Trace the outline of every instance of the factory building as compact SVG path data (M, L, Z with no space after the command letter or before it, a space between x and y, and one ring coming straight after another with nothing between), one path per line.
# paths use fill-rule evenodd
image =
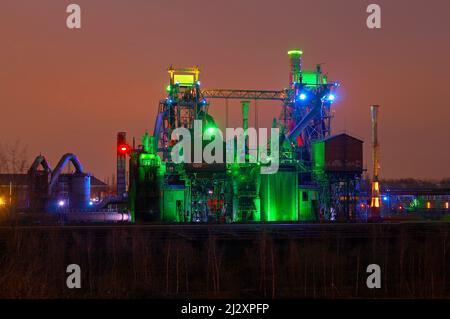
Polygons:
M339 82L330 81L319 63L313 70L303 69L303 51L290 49L289 53L289 83L280 90L204 89L201 84L199 68L168 68L169 82L166 88L166 97L159 102L152 135L146 132L138 145L127 142L126 132L117 133L117 188L114 195L109 194L108 186L83 170L82 165L74 154L65 154L53 170L43 156L37 157L27 174L0 175L0 204L10 203L29 211L46 212L72 212L72 216L86 220L179 223L215 223L280 222L285 223L331 221L347 222L356 221L379 221L397 211L449 212L449 190L399 190L382 185L379 180L378 105L372 105L372 136L373 176L370 187L363 180L363 141L346 133L338 134L332 131L333 105L338 101ZM257 114L257 101L273 101L281 106L280 115L272 120L268 134L261 144L255 143L248 118L250 107ZM239 100L241 105L242 125L236 135L226 140L210 111L211 100L223 99L225 103L225 125L228 130L228 100ZM206 160L203 155L207 148L214 154L214 161ZM76 171L69 174L62 172L71 163ZM181 161L175 156L174 150L183 155ZM104 210L110 210L113 214L101 215ZM97 217L92 214L88 216L83 212L100 213Z
M291 49L288 53L290 66L288 87L273 91L255 90L203 89L200 84L198 67L180 69L169 67L169 84L167 88L167 97L160 102L152 136L145 134L139 147L127 147L123 132L118 135L118 176L122 176L124 155L129 156L129 174L128 205L134 221L195 222L307 222L323 220L350 220L357 216L359 198L357 194L363 170L362 141L347 134L335 135L331 133L332 106L337 99L336 95L339 83L330 81L319 64L312 70L304 70L303 65L303 51ZM242 137L244 150L243 161L208 163L202 160L191 163L173 161L170 154L180 141L176 136L177 130L183 129L200 138L206 134L212 137L223 136L209 110L212 99L224 99L226 107L226 119L228 119L228 100L241 100L242 114ZM260 100L279 102L281 106L281 114L270 125L279 132L279 136L272 135L268 144L266 158L261 155L261 145L251 153L248 120L249 109ZM262 171L267 168L267 158L277 162L277 170L267 175ZM224 158L239 147L238 142L233 146L224 148ZM201 132L196 131L195 124L201 122ZM208 146L201 143L202 150Z
M38 156L26 174L0 174L0 204L14 207L20 210L35 211L41 212L46 211L54 211L57 209L87 209L95 203L91 200L100 200L108 195L109 191L109 186L92 175L84 173L78 159L72 154L66 154L61 160L56 168L52 171L48 163L43 156ZM63 173L63 169L69 161L73 161L76 171L73 173Z

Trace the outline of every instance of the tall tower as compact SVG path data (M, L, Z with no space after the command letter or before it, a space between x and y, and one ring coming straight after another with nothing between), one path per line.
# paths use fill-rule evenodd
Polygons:
M301 75L302 69L302 58L303 52L300 50L294 49L296 50L292 50L288 51L290 62L289 84L292 85L294 82L299 84Z
M372 151L373 169L373 173L371 195L370 213L369 218L371 220L376 220L380 219L380 203L381 205L380 196L379 173L380 166L379 163L379 149L380 147L378 139L378 121L379 105L372 105L371 108L372 135Z
M117 135L117 192L117 196L122 198L125 194L126 190L126 157L130 150L128 145L126 142L126 132L119 132Z
M289 75L289 88L294 94L298 93L302 76L302 59L303 51L296 49L290 50L288 52L290 66ZM286 132L290 132L295 125L296 121L294 118L294 106L290 103L283 105L282 112L281 116L282 130L286 130Z

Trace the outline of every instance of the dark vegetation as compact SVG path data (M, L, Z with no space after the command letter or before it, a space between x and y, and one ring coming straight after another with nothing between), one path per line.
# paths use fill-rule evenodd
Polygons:
M161 226L38 226L30 227L10 226L0 228L0 298L169 298L200 297L221 298L225 297L312 298L384 298L388 297L439 298L450 298L450 268L449 245L450 223L439 223L275 225ZM369 290L366 285L366 267L374 262L382 267L382 289ZM66 266L73 263L80 265L82 270L82 288L70 290L66 286Z

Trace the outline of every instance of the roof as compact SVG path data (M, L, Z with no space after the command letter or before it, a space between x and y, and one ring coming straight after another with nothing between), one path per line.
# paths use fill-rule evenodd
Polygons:
M15 185L27 185L28 183L28 174L0 174L0 186L4 186L8 185L12 182ZM91 176L91 186L104 187L108 186L108 185L94 176ZM59 176L65 176L71 174L62 174Z
M342 133L334 135L328 137L322 140L325 141L332 140L337 138L341 138L345 136L346 137L352 139L353 139L362 143L365 142L362 140L357 138L350 135L346 133Z
M100 180L94 176L91 176L91 186L109 186L106 183Z

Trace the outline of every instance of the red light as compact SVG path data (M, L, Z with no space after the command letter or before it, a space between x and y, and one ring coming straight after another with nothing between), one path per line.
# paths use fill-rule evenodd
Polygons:
M129 153L130 149L128 145L124 144L122 146L121 144L118 148L118 149L121 154L125 154Z

